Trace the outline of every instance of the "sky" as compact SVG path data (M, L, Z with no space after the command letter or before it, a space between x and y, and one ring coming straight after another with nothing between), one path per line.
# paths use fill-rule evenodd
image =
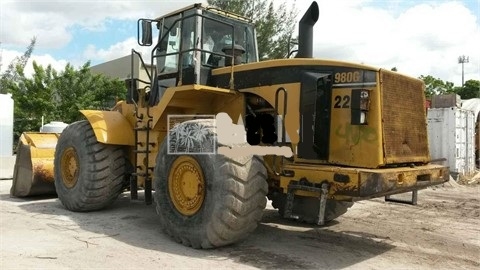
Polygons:
M464 64L465 81L471 79L480 80L480 0L317 0L320 11L320 17L314 28L314 57L324 59L341 60L389 69L396 67L399 72L415 77L431 75L442 80L452 82L457 86L461 85L462 65L458 63L459 56L469 56L469 63ZM202 0L147 0L131 1L109 0L105 1L93 0L74 1L70 0L0 0L0 46L1 64L0 71L4 71L15 57L23 54L32 37L36 36L37 42L35 49L26 69L28 75L32 72L32 59L44 66L50 65L57 70L62 70L68 62L78 68L88 61L94 65L129 55L132 48L141 51L147 57L151 48L138 46L136 41L137 35L137 18L154 18ZM296 5L299 20L312 1L308 0L285 0L289 6Z

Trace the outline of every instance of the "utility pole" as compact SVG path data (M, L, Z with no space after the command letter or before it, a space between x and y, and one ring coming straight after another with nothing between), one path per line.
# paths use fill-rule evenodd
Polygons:
M469 63L469 57L464 55L458 57L458 63L461 64L462 64L462 88L464 85L464 65L465 63Z

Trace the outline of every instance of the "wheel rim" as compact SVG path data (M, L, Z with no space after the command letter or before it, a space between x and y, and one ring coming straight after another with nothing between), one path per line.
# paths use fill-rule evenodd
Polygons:
M61 157L61 168L62 180L64 184L67 188L71 188L75 186L78 180L79 164L78 160L78 156L74 148L70 147L63 152L63 153Z
M180 156L173 163L170 171L168 180L169 196L177 211L183 215L187 216L191 216L197 213L202 206L205 196L205 182L202 170L199 164L194 158L187 156Z

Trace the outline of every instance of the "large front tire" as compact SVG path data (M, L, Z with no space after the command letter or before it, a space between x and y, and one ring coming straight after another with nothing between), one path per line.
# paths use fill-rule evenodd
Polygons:
M113 203L114 201L122 191L126 170L126 161L123 148L119 146L102 144L97 141L92 128L88 121L80 121L71 124L63 131L59 139L56 147L54 164L55 186L58 197L64 206L71 211L92 211L101 209Z
M263 215L263 211L266 205L266 197L268 186L266 180L266 170L261 159L255 156L246 156L239 158L231 158L217 154L200 154L184 155L168 154L168 141L164 141L159 152L155 169L155 199L160 220L160 224L164 231L178 242L194 248L211 248L227 245L243 239L256 228ZM213 137L215 133L209 128L206 139ZM198 121L194 123L185 122L181 125L196 125ZM175 131L169 135L176 137ZM205 127L212 123L206 121Z

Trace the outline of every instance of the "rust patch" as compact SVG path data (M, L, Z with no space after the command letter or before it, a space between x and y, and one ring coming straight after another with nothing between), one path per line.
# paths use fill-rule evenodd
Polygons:
M359 191L357 186L355 185L349 185L341 184L333 182L332 185L333 194L336 195L342 195L356 197L359 195Z
M34 174L33 179L35 182L38 181L50 183L52 183L54 182L54 178L53 171L47 168L42 164L40 164L34 166L33 173Z

